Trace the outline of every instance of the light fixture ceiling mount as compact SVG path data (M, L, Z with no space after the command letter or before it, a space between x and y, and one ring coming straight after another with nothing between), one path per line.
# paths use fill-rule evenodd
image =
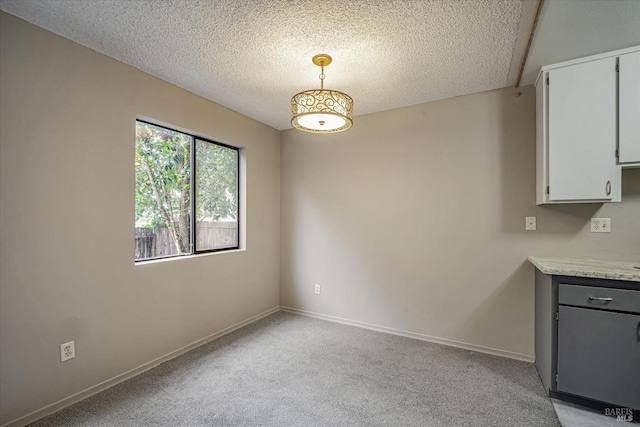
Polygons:
M301 92L292 97L291 104L291 123L293 127L303 131L317 133L332 133L339 132L349 129L353 123L353 99L348 95L337 90L324 89L324 67L329 65L332 61L331 55L319 54L312 57L312 62L321 68L320 79L320 89L314 89Z
M326 54L317 54L312 58L312 62L316 65L321 67L325 66L327 66L332 62L332 58L330 55Z

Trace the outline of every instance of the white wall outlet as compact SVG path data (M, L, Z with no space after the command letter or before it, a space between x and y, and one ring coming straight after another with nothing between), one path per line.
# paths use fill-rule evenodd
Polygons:
M75 358L75 341L71 341L60 345L60 352L61 362L64 362L71 359Z
M321 286L319 284L315 284L315 293L316 295L320 295L321 293Z
M526 217L525 220L525 229L530 231L534 231L537 229L536 218L537 217Z
M600 233L609 233L611 229L611 218L591 218L591 224L590 231Z

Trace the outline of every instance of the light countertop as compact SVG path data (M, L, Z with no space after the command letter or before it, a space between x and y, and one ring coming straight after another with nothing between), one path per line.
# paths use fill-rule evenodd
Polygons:
M640 262L620 262L585 259L557 258L540 258L529 256L528 261L545 274L580 277L598 278L603 279L633 281L640 282L640 269L633 267L640 267Z

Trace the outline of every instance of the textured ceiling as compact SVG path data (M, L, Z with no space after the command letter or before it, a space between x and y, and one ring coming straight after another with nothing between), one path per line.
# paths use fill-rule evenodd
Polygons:
M640 45L640 0L606 0L572 1L546 0L541 11L539 22L524 71L521 85L533 84L542 66L605 52Z
M315 53L329 53L335 61L326 69L325 86L346 92L354 98L356 115L508 86L514 83L530 27L535 3L531 0L424 1L410 0L140 0L0 0L0 9L267 124L278 129L290 128L290 99L296 92L317 87L319 70L310 61Z

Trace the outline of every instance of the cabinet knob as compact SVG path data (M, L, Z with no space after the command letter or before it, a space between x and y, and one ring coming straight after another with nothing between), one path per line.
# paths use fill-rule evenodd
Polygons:
M606 194L608 197L611 193L611 181L607 181L606 186Z

